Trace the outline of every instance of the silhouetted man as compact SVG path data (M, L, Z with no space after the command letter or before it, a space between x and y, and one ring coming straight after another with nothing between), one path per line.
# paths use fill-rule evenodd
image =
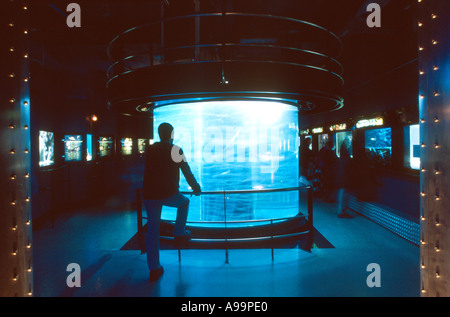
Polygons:
M319 151L318 156L322 172L322 181L324 193L324 202L332 202L335 200L336 178L337 161L337 157L334 148L334 144L332 140L328 140L323 148Z
M311 142L312 142L310 138L305 138L303 142L301 143L299 151L300 159L300 176L303 182L309 184L309 179L310 175L308 173L310 165L312 162L313 157L313 153L311 149L310 148Z
M350 142L348 138L345 138L340 148L340 157L338 160L338 167L337 171L336 184L337 189L338 211L338 218L353 218L353 216L348 213L348 205L350 196L349 191L352 186L352 182L354 177L352 177L353 170L352 165L352 161L350 153Z
M191 233L185 230L189 205L189 199L179 192L180 168L182 172L195 195L199 195L201 191L200 186L193 175L181 149L177 146L173 144L173 138L174 128L168 123L163 123L158 127L158 131L161 141L148 146L146 153L143 192L144 203L147 213L147 234L146 238L147 260L150 272L150 281L156 281L164 272L159 260L160 223L162 207L164 205L177 208L177 215L174 230L174 236L176 241L187 241L190 237Z

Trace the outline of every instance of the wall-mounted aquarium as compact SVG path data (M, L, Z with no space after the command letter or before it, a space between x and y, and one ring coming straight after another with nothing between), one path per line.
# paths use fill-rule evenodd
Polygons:
M378 166L387 167L391 165L392 161L392 133L391 128L381 128L379 129L373 129L365 131L365 149L366 157L369 161L370 164Z
M147 145L148 139L139 139L137 140L138 142L138 152L141 154L145 153Z
M351 131L345 131L341 132L337 132L335 135L335 142L336 146L335 149L337 157L340 157L340 153L342 145L346 146L350 153L350 156L353 157L352 150L353 146L352 145L352 140L353 140Z
M121 149L122 155L123 155L127 156L132 154L133 148L133 142L132 138L122 138L121 141Z
M93 158L93 138L92 134L87 134L86 137L86 161L91 161Z
M53 132L43 131L39 131L39 166L42 167L49 166L53 164L54 164L54 134Z
M72 161L82 161L83 159L82 152L83 154L83 136L81 135L65 135L64 140L64 155L65 161L69 162Z
M299 174L298 157L299 138L298 133L298 111L296 107L281 102L265 101L210 101L206 102L175 104L154 109L154 128L155 142L159 141L157 129L161 123L168 122L174 126L174 143L182 148L194 175L204 191L217 191L218 195L208 195L191 198L189 221L224 221L224 198L223 191L273 189L297 187ZM227 221L278 218L294 216L298 213L298 191L288 192L258 193L226 195ZM163 219L175 220L175 209L163 207ZM186 192L190 188L182 176L179 189Z
M99 157L108 157L113 155L114 151L114 141L113 137L99 137L98 140L98 153Z
M324 134L320 134L318 137L318 149L321 150L326 144L330 138L329 134L325 133Z
M404 128L405 142L405 166L412 169L416 169L416 170L420 169L421 162L420 157L420 127L417 123L416 125L409 125Z

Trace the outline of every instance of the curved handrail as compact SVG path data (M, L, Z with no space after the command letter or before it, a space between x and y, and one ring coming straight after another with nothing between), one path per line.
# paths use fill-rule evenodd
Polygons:
M308 217L308 215L306 214L298 214L296 215L291 217L273 218L260 219L242 220L233 220L231 221L227 220L226 224L247 223L270 222L282 222L280 221L299 219ZM226 222L222 221L187 221L187 223L196 224L223 224ZM162 221L169 222L175 222L175 220L164 220ZM143 219L147 219L144 216Z
M68 164L65 164L57 166L52 166L42 167L38 170L38 174L39 173L51 172L63 169L69 167L69 165Z
M306 186L302 186L285 188L267 189L236 190L212 191L203 191L197 195L199 196L204 195L224 195L224 196L236 194L244 194L265 193L284 192L300 190L310 190L312 187L308 185ZM196 224L206 224L204 223L213 224L227 224L246 223L269 222L279 222L285 220L292 220L292 219L309 217L309 214L305 214L301 215L297 214L296 216L288 217L277 218L261 219L244 220L220 221L187 221L187 223ZM194 193L190 191L180 191L181 194L190 195L194 195ZM170 220L163 220L169 222L175 222Z
M308 185L306 186L302 186L285 188L269 189L262 189L240 190L235 190L213 191L203 191L198 194L198 196L205 195L222 195L243 194L264 193L285 192L289 191L304 190L310 190L312 187ZM245 220L240 220L226 221L228 223L240 223L263 222L267 222L274 221L278 222L284 220L289 220L297 218L303 218L309 215L297 215L292 217L273 218L267 219ZM200 223L219 224L223 224L224 221L188 221L188 223ZM181 194L190 195L194 195L193 191L180 191ZM175 221L169 220L164 220L169 222L173 222ZM142 219L146 219L144 216Z
M226 64L243 63L256 65L260 63L263 70L267 64L276 67L292 67L300 75L305 72L321 77L313 84L319 87L314 90L299 87L297 92L292 95L301 96L309 95L328 105L331 100L333 109L342 107L342 97L327 95L324 99L322 94L326 87L321 80L332 83L332 87L341 87L344 81L343 76L343 65L336 59L342 54L343 44L339 37L329 30L317 24L299 19L268 14L229 12L216 12L176 16L155 20L149 23L128 29L117 35L109 43L107 50L108 57L114 61L107 71L107 88L112 87L113 83L122 84L121 79L127 79L131 76L143 74L151 75L151 70L162 70L168 66L184 67L188 65L222 63L222 70ZM218 27L223 26L227 23L236 23L245 25L246 17L252 21L263 24L270 20L274 20L276 43L241 43L237 40L220 36L213 34L210 40L193 44L193 40L179 42L166 46L163 39L167 34L166 23L178 22L189 23L189 31L193 22L199 18L200 24L203 28L211 22ZM122 50L122 44L126 49L127 43L144 44L140 49L133 49L129 52ZM167 97L163 95L155 96L152 90L140 92L148 98L155 99ZM124 101L125 96L117 96L115 100L111 100L110 107ZM318 43L320 47L310 46L305 46L301 43ZM259 48L263 55L255 53L251 48ZM199 92L210 97L211 91ZM299 31L294 36L287 31ZM261 32L255 38L265 37ZM196 34L189 32L189 38ZM202 18L208 19L204 25ZM241 93L237 92L227 91L227 93ZM180 94L172 93L171 97ZM180 95L192 94L185 92ZM259 92L265 94L271 92ZM316 94L315 90L321 91Z
M241 242L260 241L264 241L278 239L288 238L307 234L311 234L310 233L309 231L301 231L303 232L299 232L284 234L278 234L266 236L253 237L241 238L193 238L189 241L196 242ZM168 240L174 240L174 238L173 237L165 236L161 236L161 238Z
M289 62L285 62L257 60L230 60L229 59L222 61L208 61L211 62L221 63L224 62L237 62L258 63L271 63L275 64L288 65L300 67L312 69L328 73L336 77L337 77L343 84L344 80L342 76L334 72L332 72L326 69L315 66L300 64ZM139 71L140 71L154 67L162 67L168 64L164 64L156 66L148 66L133 70L129 70L117 75L116 75L107 81L106 86L108 87L111 81L124 75ZM205 61L199 61L195 62L185 62L173 63L172 65L192 64L199 63L205 63Z
M126 30L119 34L110 41L107 48L107 53L108 57L112 60L114 60L114 59L111 55L111 49L114 43L115 42L121 37L122 37L127 34L137 30L145 28L150 26L177 20L187 18L197 17L210 16L220 16L223 14L221 13L208 13L204 14L184 15L182 16L170 17L162 19L157 20L150 23L145 24L138 26L133 27Z
M324 91L310 91L310 93L295 93L296 96L309 97L318 97L332 101L338 102L342 104L342 98L339 96L323 92ZM118 104L122 103L133 102L138 102L145 103L151 101L146 97L140 97L136 98L131 98L119 100L115 100L114 103ZM247 91L245 92L238 92L235 94L239 95L239 98L247 99L252 97L247 96L248 94L252 94L256 95L261 93L261 91ZM185 94L170 94L172 100L178 100L184 96L189 95L195 95L195 93L189 93ZM275 92L263 92L270 95L274 98L280 95L283 95L283 93ZM170 103L158 105L154 105L151 107L155 108L172 105L178 102ZM161 94L163 95L154 95L153 98L166 98L168 95ZM216 96L211 98L218 100L225 98ZM267 97L266 100L271 98ZM225 97L226 100L229 97ZM184 104L187 101L183 101Z
M336 73L340 76L343 74L344 70L343 66L340 62L333 58L322 53L310 50L302 49L294 47L284 46L280 46L269 44L239 44L233 43L219 44L196 44L171 47L161 49L153 50L155 51L148 50L138 53L140 54L131 55L116 61L108 67L107 71L107 75L108 79L111 79L121 75L126 72L118 74L111 74L111 70L116 66L123 62L128 60L132 60L137 57L146 56L149 54L156 54L156 55L167 52L192 48L192 49L199 48L217 48L230 47L234 48L238 47L251 48L266 48L273 49L290 51L298 53L298 52L305 53L311 56L318 56L327 60L332 64L333 64L340 70ZM203 59L196 62L215 61L208 59ZM239 59L239 61L246 61L246 59ZM171 64L178 64L175 62L171 62ZM150 65L150 67L154 67L157 65ZM318 67L313 65L308 65L312 67ZM282 63L282 61L273 61L278 62ZM294 63L294 64L302 65L298 63ZM330 70L323 68L325 70L330 71Z
M312 186L297 186L299 187L277 188L259 189L237 190L233 190L211 191L203 191L198 194L203 195L212 195L223 194L227 195L228 194L236 194L257 193L262 193L279 192L292 191L311 188L310 187ZM181 194L193 194L193 192L189 191L180 191Z
M109 43L107 50L107 54L110 59L114 60L111 54L111 49L115 42L125 35L134 31L151 26L172 21L191 18L202 17L210 17L241 16L258 17L275 19L293 22L309 26L323 31L332 36L338 42L340 47L337 56L341 55L343 51L343 43L339 37L335 34L329 30L323 27L313 23L306 21L298 19L288 17L278 16L267 14L244 13L232 12L224 12L222 13L212 13L196 14L179 16L166 18L162 19L146 24L130 28L119 34Z

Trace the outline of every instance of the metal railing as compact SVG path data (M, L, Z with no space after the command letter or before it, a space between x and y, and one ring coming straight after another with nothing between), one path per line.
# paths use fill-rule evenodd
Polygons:
M318 71L325 72L343 82L343 66L335 59L324 54L310 50L277 45L259 44L225 43L227 44L195 44L172 47L150 51L142 52L122 58L114 62L107 70L107 74L108 80L106 86L108 87L111 81L121 76L138 70L147 69L164 65L188 64L214 62L246 62L273 63L289 65L317 70ZM259 56L254 56L249 52L246 53L239 50L250 49L253 48L258 48ZM165 57L168 53L178 54L178 57L174 57L170 59ZM221 57L226 49L228 58ZM315 58L314 64L310 64L312 58ZM156 56L164 58L157 61Z
M109 43L107 50L108 57L114 60L117 56L114 52L115 49L122 48L120 41L124 41L128 37L132 37L136 32L145 30L142 34L150 35L149 34L148 30L160 31L160 37L158 38L158 32L155 33L155 40L160 41L160 47L164 46L165 25L171 22L187 20L191 19L200 22L200 19L218 18L220 21L218 27L223 28L224 23L230 23L228 20L232 18L255 18L264 19L265 24L269 20L280 23L287 23L304 27L310 32L316 30L322 32L338 44L338 49L335 55L337 56L341 56L343 52L343 43L339 36L322 26L306 21L289 17L266 14L235 12L216 12L214 13L209 13L185 15L165 18L146 24L130 28L119 34ZM195 32L195 28L192 28L191 32ZM218 37L223 36L223 34L219 34ZM118 50L122 53L121 49Z
M313 216L313 191L311 186L306 186L302 187L296 187L276 189L241 190L219 191L202 191L200 195L223 195L224 200L223 203L224 221L187 221L187 226L190 224L224 224L225 237L221 238L193 238L189 241L196 242L221 242L225 244L225 254L226 258L225 262L228 263L228 243L264 241L272 242L270 247L273 261L274 257L274 241L277 239L291 238L303 235L307 235L307 248L310 252L314 237ZM266 219L227 221L227 196L237 194L251 194L264 193L287 192L290 191L298 191L298 214L292 217L274 218ZM230 238L228 235L228 229L227 224L264 223L262 222L270 223L270 235L257 235L258 229L254 227L248 227L248 230L255 230L255 236L242 238ZM144 253L144 227L143 220L148 218L143 216L143 201L141 189L137 189L136 193L137 211L137 226L138 236L141 252ZM279 234L276 234L273 228L274 224L278 224L284 221L296 220L297 219L305 219L305 224L301 227L302 229L295 232ZM307 190L307 214L301 214L301 190ZM177 244L179 260L181 260L181 252L180 254L181 245ZM182 194L188 195L192 195L192 192L183 191ZM169 239L173 239L173 237L168 237L162 236L162 238ZM161 220L167 222L176 222L168 220Z
M340 38L329 30L319 25L307 21L287 17L264 14L233 12L208 13L187 15L166 18L143 25L131 28L116 36L108 45L107 53L110 59L114 61L107 71L108 83L123 75L142 69L165 65L192 63L244 61L249 62L266 62L284 64L309 68L325 72L342 80L343 66L336 58L341 57L343 50L343 44ZM165 26L175 23L191 23L191 25L182 31L186 34L185 38L189 39L189 33L193 38L196 31L194 24L203 30L216 26L222 30L227 26L239 23L237 19L252 19L264 24L273 23L280 28L275 36L280 42L274 43L243 43L219 32L211 35L212 39L200 40L186 40L172 44L165 42L171 38L171 33L167 31ZM327 39L316 39L321 45L322 51L318 51L316 45L306 48L302 46L310 40L305 40L299 45L299 35L287 41L282 38L289 35L288 30L300 34L309 34L316 32ZM124 50L127 44L141 43L136 48L130 47ZM328 52L329 43L333 43L336 48L332 52ZM247 50L255 47L259 50L252 52ZM264 35L256 33L255 37Z

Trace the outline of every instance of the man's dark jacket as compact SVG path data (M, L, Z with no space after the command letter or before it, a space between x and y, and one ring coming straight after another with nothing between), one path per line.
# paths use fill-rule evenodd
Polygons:
M147 147L145 161L145 167L143 187L143 198L147 200L158 200L167 198L179 193L180 168L188 183L194 192L200 192L200 187L192 173L190 168L184 157L182 150L168 142L158 142Z

